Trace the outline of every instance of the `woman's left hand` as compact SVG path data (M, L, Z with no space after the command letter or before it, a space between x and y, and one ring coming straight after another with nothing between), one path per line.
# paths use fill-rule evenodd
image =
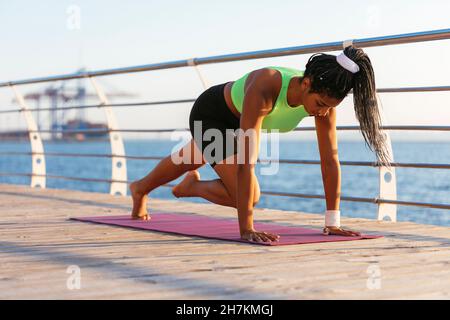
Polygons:
M348 230L338 227L326 227L323 229L323 233L326 235L332 235L351 236L361 236L361 234L359 232Z

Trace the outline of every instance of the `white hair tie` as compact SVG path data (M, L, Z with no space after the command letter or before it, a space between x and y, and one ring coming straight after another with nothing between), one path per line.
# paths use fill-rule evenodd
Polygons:
M359 71L360 69L358 65L352 60L346 56L344 52L341 52L336 58L337 62L344 68L348 70L353 73L355 73Z

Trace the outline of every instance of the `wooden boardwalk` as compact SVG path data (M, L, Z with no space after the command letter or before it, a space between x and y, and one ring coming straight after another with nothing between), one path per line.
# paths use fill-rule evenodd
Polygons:
M369 240L270 247L188 237L71 221L69 217L100 215L119 215L129 212L131 205L130 197L111 196L107 194L48 189L42 190L21 186L0 184L0 299L253 299L450 299L450 228L410 223L377 222L373 220L342 218L343 225L365 233L382 233L385 238ZM235 217L235 210L227 207L178 201L150 199L150 208L163 211L190 212L221 217ZM320 228L324 222L321 215L279 210L257 209L255 213L257 221L267 221ZM73 274L67 273L71 265L80 270L80 289L73 288Z

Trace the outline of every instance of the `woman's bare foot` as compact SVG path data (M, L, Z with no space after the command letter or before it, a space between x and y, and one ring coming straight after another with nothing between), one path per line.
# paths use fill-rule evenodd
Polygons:
M133 202L132 217L132 219L145 220L149 220L151 219L147 211L147 198L148 200L147 194L139 192L138 183L136 180L135 182L131 183L129 187L131 194Z
M190 196L192 193L192 185L196 182L200 180L200 175L198 171L197 170L193 170L188 172L184 178L179 184L172 188L172 192L175 197L183 197Z

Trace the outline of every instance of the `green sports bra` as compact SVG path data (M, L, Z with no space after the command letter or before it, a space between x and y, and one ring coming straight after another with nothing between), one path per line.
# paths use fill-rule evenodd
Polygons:
M295 76L303 76L304 72L303 71L285 67L276 67L272 66L267 68L278 70L281 74L282 78L282 85L276 101L270 113L263 118L262 129L266 129L268 133L275 129L279 130L279 132L286 132L294 130L302 119L309 116L303 105L293 107L288 104L287 99L287 91L291 78ZM245 82L250 72L234 82L231 89L231 96L233 103L238 111L242 113L244 94Z

